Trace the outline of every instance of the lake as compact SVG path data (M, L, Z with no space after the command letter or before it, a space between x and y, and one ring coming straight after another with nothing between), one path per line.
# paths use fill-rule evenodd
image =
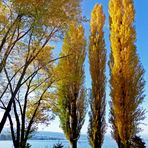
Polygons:
M69 148L69 144L67 140L29 140L31 141L27 141L33 146L30 148L52 148L54 144L58 143L59 142L63 144L64 146L64 148ZM115 142L111 137L107 136L106 136L104 141L103 148L117 148L117 146ZM82 136L78 142L78 148L90 148L89 144L88 143L87 137L86 136ZM0 148L13 148L12 141L0 141ZM145 140L147 148L148 146L148 141L146 140Z

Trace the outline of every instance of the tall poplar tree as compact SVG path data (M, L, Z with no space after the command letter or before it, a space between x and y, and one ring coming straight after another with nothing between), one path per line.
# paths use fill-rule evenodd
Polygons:
M77 26L74 22L70 27L66 35L65 35L61 56L67 56L67 57L60 60L57 69L57 74L60 79L61 79L58 84L58 108L59 106L58 114L60 119L61 127L63 130L66 137L70 142L72 146L72 148L76 148L77 146L77 142L79 138L80 134L80 131L84 122L86 111L85 91L84 84L84 69L83 65L85 57L85 48L86 42L84 36L84 31L82 26Z
M134 8L133 0L110 0L109 4L110 24L110 33L111 49L110 70L110 74L111 78L110 79L111 91L110 95L112 100L111 101L111 122L114 128L112 132L115 139L118 143L117 137L121 139L122 147L126 148L130 147L130 141L132 137L134 137L139 130L138 126L140 122L144 117L144 111L141 105L143 101L144 97L144 86L145 82L143 77L144 73L144 70L138 56L136 52L136 47L135 42L136 38L136 34L134 26L135 11Z
M101 3L100 5L96 4L93 10L91 15L90 30L91 34L90 37L89 54L90 70L92 81L92 95L90 99L90 109L91 109L89 113L90 118L88 131L89 141L92 148L101 148L104 138L105 130L106 126L105 117L105 109L106 103L105 98L106 96L105 91L106 79L105 75L106 55L106 51L105 47L104 34L103 29L105 21L105 16L103 12L103 9Z

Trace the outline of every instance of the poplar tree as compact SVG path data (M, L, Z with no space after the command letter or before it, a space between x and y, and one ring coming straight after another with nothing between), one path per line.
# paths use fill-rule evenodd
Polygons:
M143 77L144 73L144 70L137 54L135 42L136 38L136 34L134 26L135 11L134 8L133 0L110 0L109 4L110 24L110 36L111 48L110 71L110 76L111 94L110 92L111 100L111 122L114 128L112 129L113 136L118 135L119 137L118 139L121 139L122 147L126 148L130 147L130 142L131 138L135 136L139 131L139 126L140 121L144 119L144 111L141 105L144 99L144 86L145 82ZM117 138L115 138L116 142Z
M85 57L85 44L86 44L84 36L84 31L82 26L77 26L75 23L70 26L68 31L66 35L65 35L61 56L68 56L60 60L57 69L57 74L60 79L57 87L58 89L58 109L59 107L58 113L60 120L61 127L63 130L66 137L70 142L72 146L72 148L76 148L77 146L77 142L79 138L80 134L80 131L84 122L86 111L85 91L84 84L84 69L83 65Z
M92 81L92 95L90 99L90 109L89 116L90 116L88 132L89 140L90 144L92 148L101 148L104 138L105 131L106 127L105 116L105 105L106 107L105 98L106 96L105 91L106 79L105 75L106 55L105 43L104 38L104 34L103 29L105 21L105 16L103 12L103 9L101 3L100 5L96 4L93 10L91 15L90 30L91 34L90 37L89 54L90 70Z

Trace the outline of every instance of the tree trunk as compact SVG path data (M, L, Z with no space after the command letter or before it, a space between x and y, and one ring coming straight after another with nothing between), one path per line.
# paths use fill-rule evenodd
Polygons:
M125 148L123 143L120 142L120 144L119 148Z
M101 144L97 142L95 142L94 148L101 148Z
M118 134L118 138L117 145L118 143L118 148L125 148L124 145L121 140L120 136Z
M123 147L124 148L130 148L130 145L128 141Z
M24 140L20 142L20 146L21 148L25 148L26 146L26 142Z
M10 100L5 112L4 113L4 114L0 123L0 133L1 133L6 122L8 116L11 109L11 106L14 100L13 101L13 96Z
M71 142L72 148L77 148L77 140L72 140Z
M95 134L94 147L95 148L101 148L101 137L100 128L98 133L97 131ZM98 128L99 128L99 127L98 126ZM98 134L99 134L99 135L98 136Z
M77 148L77 137L78 139L77 130L77 115L76 110L77 112L77 106L76 108L77 104L76 106L77 97L77 93L74 94L75 97L73 101L72 102L72 136L73 134L71 142L72 148Z
M21 86L21 83L24 77L26 70L28 66L28 64L26 64L23 70L22 74L19 79L16 87L15 90L11 95L12 95L10 99L6 109L0 123L0 133L1 133L3 129L6 122L8 116L11 110L11 107L15 98L17 93L19 90Z

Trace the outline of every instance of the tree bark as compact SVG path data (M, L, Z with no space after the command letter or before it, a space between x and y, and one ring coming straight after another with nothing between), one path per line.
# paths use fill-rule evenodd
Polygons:
M26 69L27 69L29 64L27 63L26 63L23 70L22 75L20 77L14 92L10 95L12 95L10 99L4 114L0 123L0 133L1 133L3 129L6 122L8 116L11 110L11 107L15 98L16 95L21 86L21 83L25 75Z
M71 142L72 148L77 148L77 140L72 140Z
M97 127L99 131L96 131L95 134L94 144L93 148L101 148L101 144L102 146L101 141L101 136L100 129L99 128L101 127ZM98 136L98 134L99 134L99 135Z

